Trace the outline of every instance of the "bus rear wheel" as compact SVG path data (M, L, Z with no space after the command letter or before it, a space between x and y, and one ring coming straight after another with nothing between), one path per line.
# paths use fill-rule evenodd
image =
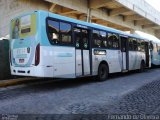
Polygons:
M104 81L108 79L109 73L108 66L107 65L102 63L102 65L101 63L98 69L98 81Z

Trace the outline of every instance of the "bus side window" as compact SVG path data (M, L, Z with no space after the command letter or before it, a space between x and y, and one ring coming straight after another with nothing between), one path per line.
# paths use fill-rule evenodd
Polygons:
M76 48L79 49L81 48L80 40L81 38L81 34L79 33L81 33L80 29L76 28L74 28L74 33L76 34L75 37Z
M158 53L160 56L160 44L158 44Z
M119 49L119 36L116 34L108 33L108 47L112 49L112 48L115 49Z
M138 46L137 41L134 37L133 42L134 51L137 51L138 50Z
M48 20L48 34L49 40L50 40L52 44L59 44L60 43L59 34L59 22L54 21L52 20Z
M100 48L101 46L101 40L100 35L100 31L96 30L93 30L93 36L94 46Z
M109 49L113 48L113 38L112 33L108 33L108 47Z
M72 44L72 30L71 27L72 29L71 24L66 23L62 22L60 22L60 23L60 28L61 42L63 44Z
M107 33L103 31L100 31L100 35L102 42L102 47L107 48Z
M158 43L157 45L156 43L157 53L159 50Z
M82 30L82 35L83 47L84 49L88 49L89 47L89 43L88 39L89 35L88 37L88 31L86 30Z
M119 49L119 36L117 34L113 34L113 48L118 49Z
M153 44L150 40L150 49L153 50L154 48Z
M153 43L153 47L154 49L152 50L156 52L157 51L157 47L156 43Z
M142 41L141 44L141 51L144 52L145 52L145 48L146 50L145 45L145 41Z
M129 50L131 51L135 50L133 48L133 39L131 38L129 38Z
M142 42L141 41L143 40L137 40L137 45L138 51L142 51Z

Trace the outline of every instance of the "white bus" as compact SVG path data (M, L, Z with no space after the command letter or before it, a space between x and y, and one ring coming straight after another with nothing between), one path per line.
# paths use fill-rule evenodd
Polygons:
M160 65L160 39L159 39L154 36L146 34L143 33L143 37L144 35L147 41L148 40L150 43L149 48L146 48L150 50L151 58L150 56L151 61L150 59L151 63L151 66L154 67L159 67ZM137 33L136 34L142 37L142 33L141 35L139 32Z
M11 69L12 75L29 76L43 77L58 78L73 78L89 76L97 76L98 80L102 81L107 79L109 74L119 72L125 72L133 70L137 70L144 71L144 67L150 67L151 65L149 47L149 42L145 41L142 37L135 36L118 30L103 26L85 22L55 14L44 11L35 11L30 13L22 15L16 18L11 21L11 54Z
M151 43L150 42L151 46L151 63L153 67L155 66L159 66L160 64L160 40L156 39L150 41Z

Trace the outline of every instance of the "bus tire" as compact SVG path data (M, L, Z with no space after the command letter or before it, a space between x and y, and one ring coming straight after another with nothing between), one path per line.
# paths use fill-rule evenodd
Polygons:
M145 62L143 61L141 61L139 72L141 73L145 71Z
M102 62L99 66L98 71L98 79L97 77L98 81L104 81L108 79L109 74L109 70L107 65L103 63Z

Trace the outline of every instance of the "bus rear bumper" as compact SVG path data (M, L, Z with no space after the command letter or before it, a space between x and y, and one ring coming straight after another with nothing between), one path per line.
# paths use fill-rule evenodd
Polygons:
M36 77L41 77L45 78L43 77L50 78L76 78L75 73L69 74L64 74L62 71L60 74L56 74L54 70L54 67L39 66L27 67L15 67L11 66L11 73L12 75L21 76Z
M53 77L54 76L53 73L53 67L49 67L39 66L35 66L31 67L11 67L11 73L12 75L23 76L38 77Z

